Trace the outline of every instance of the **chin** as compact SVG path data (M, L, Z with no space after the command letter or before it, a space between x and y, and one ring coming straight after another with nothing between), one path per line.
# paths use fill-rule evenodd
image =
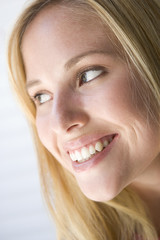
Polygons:
M98 187L93 188L92 186L92 188L85 186L86 187L80 186L81 190L86 197L91 200L98 202L106 202L114 199L123 189L118 187L119 186L115 187L110 187L108 188L104 186L105 187L100 186L97 188Z

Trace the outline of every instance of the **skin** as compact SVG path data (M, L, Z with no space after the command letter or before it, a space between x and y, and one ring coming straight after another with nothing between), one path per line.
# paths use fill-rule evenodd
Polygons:
M160 157L159 153L160 145L159 133L157 129L154 125L147 126L146 118L139 113L132 98L130 83L132 80L126 63L119 57L115 48L112 43L116 41L97 19L91 17L87 19L88 15L84 14L74 15L73 11L61 6L57 6L41 11L31 23L24 34L22 44L22 52L26 73L28 93L32 99L37 93L45 94L46 100L43 104L39 104L38 100L34 98L35 104L37 109L36 120L36 124L39 136L42 142L58 161L74 175L82 191L87 197L96 201L107 201L112 199L123 190L126 186L130 185L136 189L139 187L139 192L143 193L154 186L156 194L160 192L159 187ZM118 136L117 140L109 153L95 166L85 171L78 172L73 169L71 160L67 152L67 146L70 146L70 141L79 141L83 146L83 137L88 138L89 143L93 137L100 135L107 135L116 133ZM93 67L98 66L103 70L101 74L87 83L82 83L76 76L89 67ZM81 55L82 56L74 61L72 59Z

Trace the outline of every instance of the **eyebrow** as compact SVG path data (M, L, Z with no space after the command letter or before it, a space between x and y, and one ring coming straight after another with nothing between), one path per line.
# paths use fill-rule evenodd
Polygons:
M65 69L68 70L78 63L79 62L84 58L91 55L98 54L109 55L113 55L116 53L111 50L109 51L95 50L91 50L86 52L85 52L81 54L79 54L79 55L72 58L64 65ZM32 87L41 83L42 82L38 79L34 79L36 80L31 80L26 83L26 89L28 89Z
M70 59L65 65L65 67L67 70L71 68L79 62L84 58L90 55L98 54L109 55L113 55L114 53L114 52L110 50L110 51L95 50L91 50L86 52L85 52L81 54Z
M31 88L36 85L38 85L42 82L38 79L34 79L36 80L31 80L27 82L26 83L26 89L27 91L30 87Z

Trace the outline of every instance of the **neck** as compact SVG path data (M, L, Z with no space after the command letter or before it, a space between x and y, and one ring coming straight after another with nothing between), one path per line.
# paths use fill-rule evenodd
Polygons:
M131 184L131 188L138 194L148 207L149 212L151 220L153 223L157 231L159 236L160 236L160 155L159 155L143 175L134 181L135 182Z
M145 188L141 189L141 186L137 187L133 187L135 191L145 203L148 208L150 220L151 220L157 231L159 237L160 235L160 191L157 191L153 189Z

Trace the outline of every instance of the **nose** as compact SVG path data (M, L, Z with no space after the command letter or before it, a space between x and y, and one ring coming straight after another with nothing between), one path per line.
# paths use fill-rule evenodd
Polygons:
M51 118L50 121L52 130L57 133L67 133L83 127L86 125L89 119L88 115L84 109L81 103L80 96L72 91L58 91L54 96L51 114Z

